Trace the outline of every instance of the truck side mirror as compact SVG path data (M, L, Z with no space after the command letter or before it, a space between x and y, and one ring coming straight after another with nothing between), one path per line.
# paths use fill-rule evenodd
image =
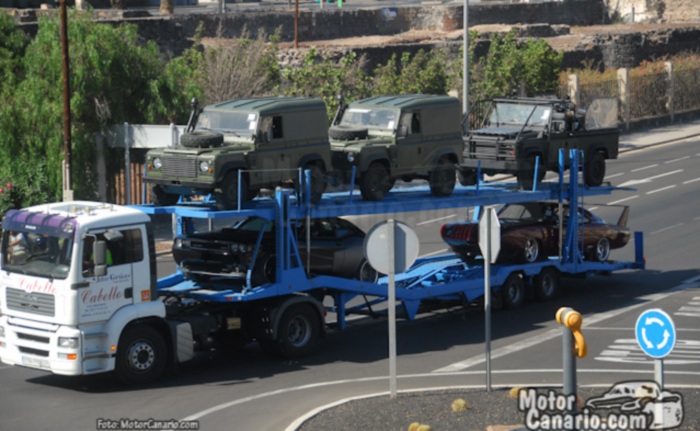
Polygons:
M94 275L99 277L106 275L107 271L106 256L106 242L100 240L94 242L93 246L94 266Z

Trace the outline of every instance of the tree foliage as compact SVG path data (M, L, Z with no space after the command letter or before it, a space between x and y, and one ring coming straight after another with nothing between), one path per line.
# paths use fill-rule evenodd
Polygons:
M407 52L403 52L399 61L395 53L386 64L377 68L374 73L375 77L373 89L373 94L445 94L447 90L448 77L445 65L447 61L443 52L439 50L425 51L421 49L413 57Z

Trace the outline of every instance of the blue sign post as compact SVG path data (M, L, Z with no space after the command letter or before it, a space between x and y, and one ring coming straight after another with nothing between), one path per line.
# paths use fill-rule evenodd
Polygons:
M674 324L670 316L662 310L658 309L651 309L645 311L638 317L635 328L635 335L638 343L643 352L655 360L655 378L660 387L663 388L663 358L670 354L674 347L676 342L676 332Z

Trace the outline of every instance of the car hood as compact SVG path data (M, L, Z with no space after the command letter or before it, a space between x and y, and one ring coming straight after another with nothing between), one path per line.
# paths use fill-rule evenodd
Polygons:
M481 135L494 136L504 137L508 138L512 138L516 137L521 130L521 128L515 128L505 127L503 128L483 128L470 131L470 137Z
M342 141L336 140L331 141L331 149L337 151L350 151L354 150L359 151L361 148L374 145L384 145L392 143L392 139L385 137L371 137L367 139Z
M177 147L163 149L163 154L168 155L194 155L196 156L204 154L217 154L233 152L237 152L244 153L252 150L252 145L249 143L231 143L223 146L207 148L176 146Z

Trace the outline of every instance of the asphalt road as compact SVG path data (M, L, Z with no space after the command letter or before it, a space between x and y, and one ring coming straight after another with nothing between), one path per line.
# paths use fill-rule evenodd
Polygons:
M631 205L630 226L645 233L645 246L648 269L566 281L564 294L556 300L548 303L526 303L522 309L493 313L492 378L493 385L561 384L561 330L554 322L554 314L560 306L571 306L584 314L584 333L589 345L589 356L578 363L578 383L608 385L619 381L653 377L653 363L635 347L633 327L640 312L648 308L661 308L674 318L678 331L678 345L666 361L666 384L700 386L700 271L698 266L697 233L700 226L700 183L698 139L630 152L608 165L608 180L615 185L625 185L636 188L596 198L595 206L617 203ZM140 388L123 388L111 375L69 379L23 368L0 366L0 415L3 419L2 429L15 430L98 429L98 419L197 419L202 430L283 430L307 412L342 398L388 391L387 328L385 320L364 318L353 321L344 332L331 331L313 356L296 361L280 361L266 357L254 344L233 356L213 352L181 366L177 372L156 385ZM450 386L484 387L484 313L476 309L457 308L419 316L415 321L398 322L398 390ZM421 256L447 252L437 233L442 223L465 216L458 211L403 214L400 219L413 226L421 239ZM613 252L613 258L632 260L633 248L629 247ZM366 230L378 221L376 216L354 220ZM165 255L160 269L169 264Z

